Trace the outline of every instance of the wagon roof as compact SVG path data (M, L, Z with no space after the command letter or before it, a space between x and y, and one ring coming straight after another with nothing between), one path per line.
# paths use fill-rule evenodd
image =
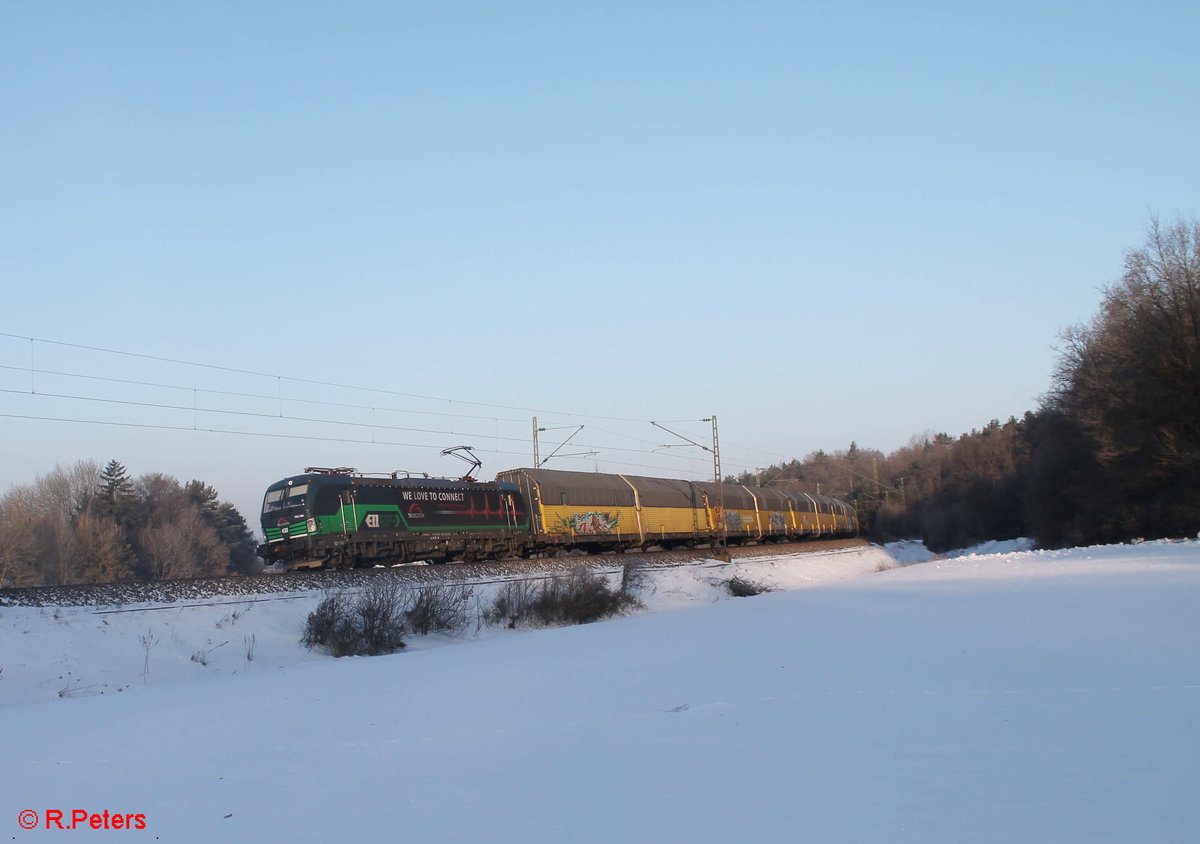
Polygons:
M633 490L618 475L570 471L524 468L497 473L497 480L511 481L520 476L526 476L540 488L543 502L547 504L592 504L600 506L634 506Z
M721 483L721 496L723 505L726 509L755 510L755 502L753 496L741 486L735 483ZM710 505L716 507L717 497L716 493L717 489L715 482L697 482L696 485L705 491L709 498Z
M691 508L702 506L702 502L693 484L689 481L642 476L624 475L624 479L637 488L641 504L645 507L668 507Z
M631 506L635 505L634 488L638 499L643 507L673 507L690 508L702 506L701 498L690 481L642 476L525 468L498 473L497 478L510 481L521 475L526 476L540 488L544 503L617 506Z
M773 511L785 511L789 510L790 498L778 487L761 487L751 486L747 488L759 499L759 507L764 510Z
M497 480L517 482L522 475L539 486L545 504L634 506L633 485L643 507L703 507L704 503L696 491L704 491L713 507L716 501L716 484L709 481L691 481L642 476L544 469L523 468L504 471L497 474ZM730 509L755 510L756 496L759 509L769 511L787 511L789 499L797 511L815 511L819 503L822 512L833 510L851 511L844 503L827 496L790 491L780 487L748 487L727 481L721 485L724 506Z

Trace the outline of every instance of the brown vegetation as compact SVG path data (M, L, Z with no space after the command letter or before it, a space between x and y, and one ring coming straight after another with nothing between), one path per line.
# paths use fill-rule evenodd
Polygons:
M0 587L112 582L218 575L250 570L255 560L253 538L242 517L231 504L219 501L215 489L195 480L185 486L164 474L150 474L133 481L119 462L111 461L103 470L93 461L82 461L66 468L60 466L28 485L14 487L0 499Z

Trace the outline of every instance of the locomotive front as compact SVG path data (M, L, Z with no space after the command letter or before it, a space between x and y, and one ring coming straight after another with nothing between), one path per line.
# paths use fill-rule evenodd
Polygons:
M265 542L258 549L258 554L269 565L276 563L296 563L316 557L313 538L320 532L313 505L321 491L327 487L336 486L340 479L343 485L349 485L348 478L326 474L310 473L286 478L271 485L265 493L261 515L261 526Z
M273 483L264 496L261 524L265 541L257 550L267 566L289 569L341 566L391 565L419 560L434 561L494 559L525 553L529 543L529 516L520 492L510 484L406 476L374 477L349 469L308 468L305 473Z

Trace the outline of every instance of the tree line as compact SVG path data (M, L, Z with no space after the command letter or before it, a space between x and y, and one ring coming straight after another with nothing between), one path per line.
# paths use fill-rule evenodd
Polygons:
M775 484L842 497L855 505L869 533L879 537L921 537L934 551L962 547L984 540L1031 536L1043 547L1060 547L1153 538L1192 536L1200 529L1200 223L1193 219L1165 225L1152 218L1143 245L1126 253L1121 278L1104 288L1099 310L1091 319L1064 332L1049 391L1037 409L1003 422L995 420L958 437L932 432L921 433L890 454L857 446L828 453L823 451L732 480Z
M101 469L95 461L85 460L68 467L59 466L27 485L14 486L0 500L0 587L72 584L212 576L256 570L255 540L242 516L232 504L220 500L216 489L196 479L184 484L162 473L148 473L133 480L120 462L113 460Z

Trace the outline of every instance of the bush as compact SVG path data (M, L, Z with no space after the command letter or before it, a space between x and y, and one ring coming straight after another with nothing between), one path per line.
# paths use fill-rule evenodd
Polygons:
M428 634L431 630L452 632L464 629L468 622L468 613L472 590L468 587L459 587L444 585L419 588L408 603L405 615L409 628L415 632L424 635Z
M503 623L511 629L525 622L535 626L550 626L588 623L617 614L640 604L630 593L612 589L605 578L585 569L580 569L563 578L549 578L539 581L510 581L501 588L487 616L492 623Z
M328 645L335 630L340 626L342 621L346 616L346 601L341 592L326 595L307 619L305 631L301 642L310 648L317 645Z
M339 592L326 595L308 617L302 641L309 649L318 646L326 647L332 655L337 657L362 653L360 633L353 621L349 602L343 594Z
M351 655L375 655L393 652L404 647L403 635L405 631L402 593L394 582L380 581L369 585L351 601L341 592L327 595L308 617L302 641L307 647L323 646L335 657Z
M425 635L432 631L456 632L465 629L473 615L478 623L503 624L514 629L520 624L543 626L587 623L614 615L640 604L629 592L611 588L604 577L582 569L561 578L548 578L540 581L516 580L504 583L490 607L481 610L470 587L439 585L403 590L392 579L375 578L358 594L349 598L342 592L327 594L308 617L302 641L309 648L321 646L335 656L388 654L405 647L404 634L409 631Z
M522 621L529 617L531 607L540 593L540 585L534 581L524 580L507 581L499 590L491 608L485 615L488 622L495 624L503 623L512 630Z
M404 594L395 582L381 578L374 578L357 597L354 606L354 616L359 625L364 651L368 655L391 653L404 647L403 636L405 629L403 610L405 605Z
M589 623L615 614L621 610L625 603L625 595L610 589L605 578L585 570L575 570L568 577L548 580L532 606L533 613L545 625Z
M735 576L725 583L730 594L734 597L748 597L758 595L772 590L766 585L745 579L739 576Z

